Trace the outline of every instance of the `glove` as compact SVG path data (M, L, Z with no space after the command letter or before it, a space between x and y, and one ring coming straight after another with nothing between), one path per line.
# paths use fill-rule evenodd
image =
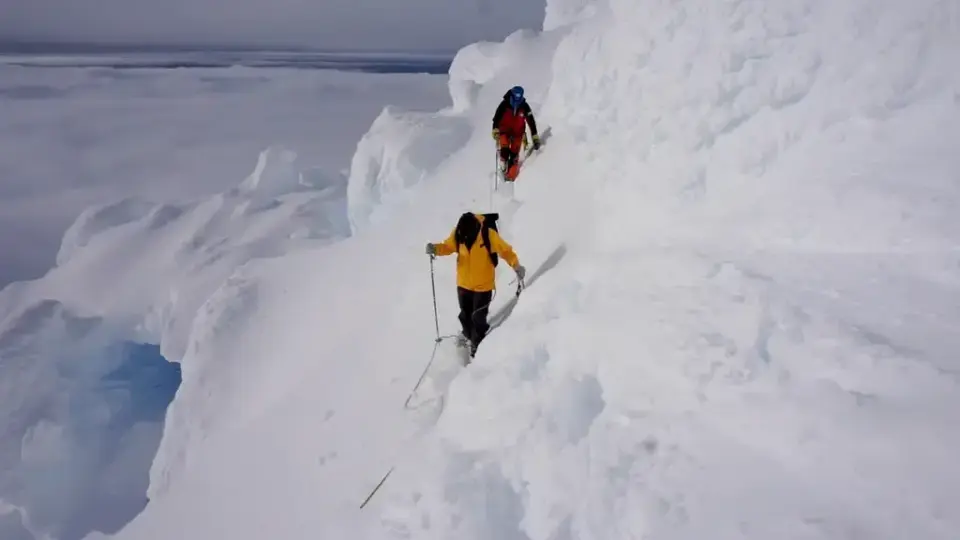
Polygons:
M498 141L500 133L498 129L493 129L492 132L492 136L495 141Z
M427 243L426 246L425 253L429 255L436 255L436 250L435 245L431 243Z
M533 145L535 150L539 150L541 146L541 142L539 136L540 135L535 135L532 137L533 143Z
M518 264L516 268L515 267L515 271L517 275L520 280L524 280L523 279L525 275L525 267L522 265Z

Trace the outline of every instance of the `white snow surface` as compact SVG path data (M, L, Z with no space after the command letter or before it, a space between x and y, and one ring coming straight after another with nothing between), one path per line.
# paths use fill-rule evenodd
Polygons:
M57 269L42 280L8 288L0 299L6 329L41 299L53 299L86 316L101 316L159 343L164 356L181 363L183 381L171 406L150 475L149 505L114 538L125 540L230 538L603 539L952 539L960 536L960 435L955 416L960 407L960 156L955 149L960 136L960 11L954 0L812 0L695 2L614 0L548 1L543 34L517 33L504 42L467 46L451 67L452 107L432 114L386 110L358 146L347 186L326 178L311 187L282 149L265 153L256 177L231 192L190 205L142 209L122 203L87 213L67 234ZM472 364L460 369L450 341L440 342L423 387L442 397L411 411L402 406L436 346L430 266L422 246L444 238L464 210L501 212L501 230L527 268L526 290L513 300L512 271L501 263L492 313L510 315L486 338ZM540 125L553 131L545 150L526 165L512 195L490 194L493 153L489 116L506 87L524 84ZM442 257L432 264L441 336L457 332L454 261ZM157 302L174 281L180 293L170 302ZM367 506L359 507L387 471L392 471Z

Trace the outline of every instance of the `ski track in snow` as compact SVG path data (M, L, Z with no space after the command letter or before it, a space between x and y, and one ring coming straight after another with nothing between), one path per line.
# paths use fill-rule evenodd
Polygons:
M182 360L183 383L168 413L144 512L114 538L125 540L180 538L655 539L952 539L960 532L960 437L954 417L960 406L960 309L957 127L960 123L960 74L953 66L960 41L960 12L952 1L732 0L718 3L549 0L542 33L518 32L502 43L479 43L461 50L450 69L451 108L428 114L386 109L358 146L345 194L298 224L296 175L283 158L275 182L245 183L254 200L228 204L229 194L185 208L160 208L145 221L104 229L99 223L129 222L127 207L88 215L69 232L60 269L39 283L9 289L0 300L6 314L44 293L113 315L143 290L97 296L97 265L125 250L194 238L210 256L252 261L242 266L200 265L198 277L220 285L177 315L156 314L164 352ZM451 343L442 341L426 384L443 400L415 412L402 404L430 356L435 337L426 242L443 239L464 210L501 212L501 230L531 274L520 300L514 302L510 268L501 264L492 313L509 313L466 368L457 367ZM552 128L554 136L508 192L490 195L495 160L488 119L504 90L524 84L540 124ZM434 271L441 335L457 331L454 261L438 257ZM153 238L150 223L170 218L184 231ZM150 279L182 268L174 250ZM365 509L358 507L389 469L391 474ZM319 241L277 241L298 232Z

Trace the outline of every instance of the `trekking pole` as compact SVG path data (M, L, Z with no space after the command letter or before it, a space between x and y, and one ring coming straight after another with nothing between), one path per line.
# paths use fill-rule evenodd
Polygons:
M384 483L391 473L392 473L395 468L391 467L360 506L361 509L363 509L376 493Z
M433 295L433 300L435 316L436 334L435 344L430 358L423 370L418 380L408 395L404 403L404 408L408 408L411 400L419 388L436 357L438 347L442 340L449 336L441 337L439 334L439 327L437 309L435 288L434 269L433 261L435 256L430 254L431 276L431 283Z
M435 286L434 267L434 262L435 256L431 254L430 259L431 284L433 300L433 306L435 315L436 341L438 344L441 340L439 333L439 328L437 307L436 298Z
M515 281L517 284L516 297L519 297L524 288L524 284L522 278L521 280L518 275L518 277ZM515 282L511 281L511 284Z

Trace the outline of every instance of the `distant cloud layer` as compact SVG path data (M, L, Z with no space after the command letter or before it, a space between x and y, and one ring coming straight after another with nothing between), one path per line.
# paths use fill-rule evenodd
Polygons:
M325 48L375 49L453 49L474 41L502 38L519 28L540 29L546 0L110 0L0 0L0 41L53 41L111 43L280 46L307 46Z

